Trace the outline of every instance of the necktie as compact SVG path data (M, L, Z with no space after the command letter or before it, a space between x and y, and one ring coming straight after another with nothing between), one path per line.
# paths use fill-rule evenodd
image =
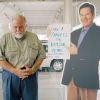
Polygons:
M82 41L86 34L88 30L86 29L82 29L82 30L79 37L78 42L77 48L78 47L79 47L82 42Z

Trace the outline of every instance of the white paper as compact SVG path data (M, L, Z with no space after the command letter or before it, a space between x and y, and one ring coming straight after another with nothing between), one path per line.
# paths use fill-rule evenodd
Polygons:
M52 24L54 25L50 25L47 30L48 40L48 56L53 58L54 59L70 59L70 54L68 50L67 49L67 48L70 44L70 31L69 31L70 29L70 25L64 24Z

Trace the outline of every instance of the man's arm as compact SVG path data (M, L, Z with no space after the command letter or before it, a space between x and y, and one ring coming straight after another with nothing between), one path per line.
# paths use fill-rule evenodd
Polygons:
M12 73L13 73L15 69L14 66L13 66L10 64L5 60L0 60L0 67L1 65L3 69L8 71Z
M32 67L33 68L31 68L33 73L37 71L40 67L40 66L43 61L43 59L37 58L37 59Z

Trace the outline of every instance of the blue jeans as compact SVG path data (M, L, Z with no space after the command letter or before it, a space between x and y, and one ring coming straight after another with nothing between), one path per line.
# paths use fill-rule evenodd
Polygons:
M15 75L9 72L4 70L2 73L3 87L3 100L38 100L38 88L37 75L36 73L23 80L21 79Z

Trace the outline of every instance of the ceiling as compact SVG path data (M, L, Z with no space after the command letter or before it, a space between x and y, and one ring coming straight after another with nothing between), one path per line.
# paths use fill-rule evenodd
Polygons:
M52 23L59 18L62 17L64 2L62 1L44 1L46 2L40 1L34 1L34 2L31 0L26 1L24 0L25 1L21 0L23 1L11 2L0 2L0 20L1 22L6 20L6 22L10 22L12 16L16 14L21 14L25 16L26 17L28 26L32 28L33 27L45 27L50 24ZM2 0L0 0L0 1L4 1Z
M0 34L8 31L8 27L11 19L13 15L20 14L24 15L25 16L27 21L28 29L36 32L37 33L45 33L45 31L48 25L53 23L56 22L63 22L64 14L64 6L65 0L0 0ZM79 23L77 15L77 9L80 3L84 2L85 1L90 1L95 3L93 4L96 4L97 11L97 15L100 15L99 5L98 0L95 0L95 2L90 0L72 0L73 2L72 6L73 8L72 16L75 16L72 18L73 24L73 26L75 26Z
M20 1L29 1L27 2L32 1L65 1L63 0L0 0L0 2L5 2L12 1L10 2L17 1L15 2Z
M0 23L1 21L0 25L0 29L3 29L1 28L2 24L4 24L4 28L7 27L8 27L8 23L10 23L10 21L13 15L20 14L24 15L26 18L28 27L30 30L35 29L45 29L48 25L57 21L58 22L63 22L64 10L64 1L66 0L0 0ZM83 1L87 1L85 0L73 0L74 2Z

